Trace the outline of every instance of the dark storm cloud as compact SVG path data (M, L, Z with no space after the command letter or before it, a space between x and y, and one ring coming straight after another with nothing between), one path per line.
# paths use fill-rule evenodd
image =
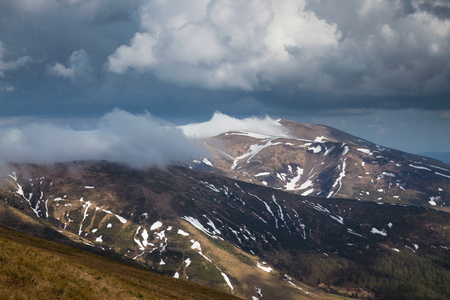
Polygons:
M449 19L450 17L450 2L443 0L402 0L401 2L403 6L404 13L409 14L417 13L419 11L423 11L431 14L442 20Z
M232 89L262 95L268 91L277 96L277 104L281 106L289 105L290 93L318 95L335 101L329 105L341 106L340 98L353 97L377 99L381 108L388 99L393 107L422 107L429 103L434 107L440 103L446 108L448 104L441 102L450 94L449 83L450 23L424 8L422 1L348 1L338 4L334 1L256 1L252 2L196 1L194 11L183 7L183 1L160 4L150 2L141 6L139 12L141 28L128 43L121 46L109 57L107 66L112 73L125 74L133 71L154 73L158 79L181 85L194 86L216 90ZM357 107L364 107L369 101L346 101ZM305 105L308 100L298 96L297 101ZM418 104L417 97L421 97L424 101ZM433 7L438 7L440 2L435 2ZM251 12L244 16L242 12Z
M217 109L230 114L243 113L242 108L250 113L253 107L262 113L269 112L276 115L289 110L354 109L397 109L414 108L440 110L450 109L450 24L448 1L396 0L345 0L274 1L266 0L244 1L203 0L187 1L54 0L22 1L5 0L0 3L0 111L3 115L26 114L90 114L94 112L98 115L116 106L132 111L147 109L178 118L185 112L210 115ZM248 98L258 105L248 105Z

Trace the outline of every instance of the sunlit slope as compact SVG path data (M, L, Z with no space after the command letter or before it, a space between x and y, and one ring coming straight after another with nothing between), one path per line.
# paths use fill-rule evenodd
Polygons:
M319 125L296 123L280 119L278 126L286 133L282 136L276 136L259 133L257 128L252 131L240 131L228 132L206 140L207 144L217 155L207 163L200 161L192 165L215 171L229 177L302 195L329 198L348 198L390 203L409 204L448 210L450 201L446 201L450 196L450 166L433 159L407 153L381 146L329 127Z
M238 299L231 295L200 285L159 275L152 272L134 267L77 249L34 237L0 226L0 293L2 299Z

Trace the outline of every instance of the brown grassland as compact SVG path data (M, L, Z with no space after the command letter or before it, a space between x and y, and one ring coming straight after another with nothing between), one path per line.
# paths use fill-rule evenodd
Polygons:
M52 242L28 235L0 226L0 299L7 299L147 299L238 299L233 296L207 287L161 275L74 248Z

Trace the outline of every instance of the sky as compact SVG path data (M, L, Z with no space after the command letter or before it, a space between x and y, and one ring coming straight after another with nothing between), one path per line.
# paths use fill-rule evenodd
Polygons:
M157 129L153 140L175 146L190 142L180 135L179 125L205 122L221 114L236 120L275 120L279 118L334 127L382 145L414 153L429 151L450 152L450 2L443 0L244 0L170 0L1 0L0 6L0 155L12 159L27 158L45 142L53 144L53 157L63 158L78 157L75 150L72 156L60 156L75 148L72 141L84 141L97 150L89 156L95 158L121 156L103 148L113 145L113 149L123 148L145 133L145 128ZM168 148L154 146L155 153L166 153ZM134 141L134 150L150 145ZM190 148L193 154L203 150ZM162 138L173 137L177 142Z

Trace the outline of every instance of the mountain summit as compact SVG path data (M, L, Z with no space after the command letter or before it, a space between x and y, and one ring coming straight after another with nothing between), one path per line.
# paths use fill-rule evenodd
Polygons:
M287 191L302 195L329 198L348 198L372 201L417 205L448 210L448 204L444 199L449 197L450 174L450 166L434 159L412 154L381 146L330 127L318 125L298 123L279 119L278 124L285 134L284 136L276 136L259 133L256 127L254 131L233 131L224 133L206 140L207 145L217 154L209 164L220 173L232 178Z

